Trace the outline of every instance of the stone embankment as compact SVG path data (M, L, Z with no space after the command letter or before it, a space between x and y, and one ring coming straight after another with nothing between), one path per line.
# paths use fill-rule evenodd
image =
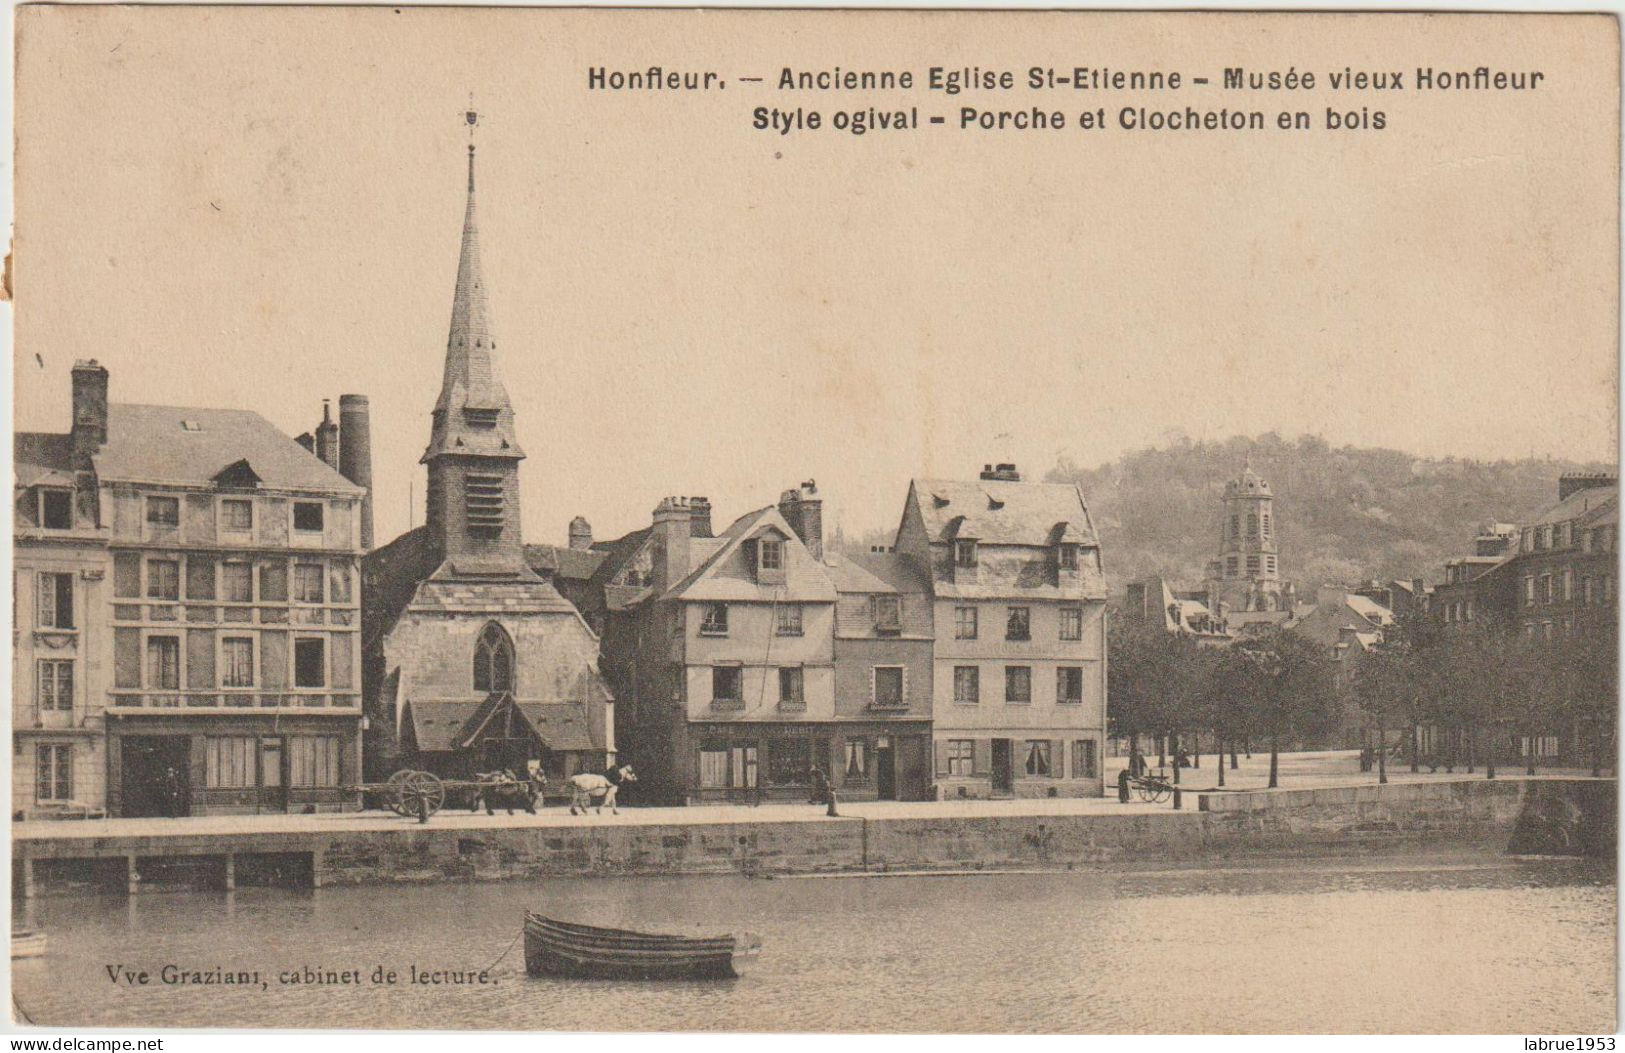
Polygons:
M1504 778L1268 791L1190 793L1185 812L1127 807L1115 813L1107 801L1072 810L1011 802L1008 810L925 804L866 815L827 819L809 809L792 815L720 810L651 810L597 823L549 816L539 821L478 823L467 817L417 827L384 820L280 817L281 823L181 820L159 826L90 822L18 829L14 835L15 886L26 896L69 890L227 888L253 884L316 886L616 874L793 873L1184 865L1252 858L1355 856L1417 848L1612 856L1615 842L1615 780Z

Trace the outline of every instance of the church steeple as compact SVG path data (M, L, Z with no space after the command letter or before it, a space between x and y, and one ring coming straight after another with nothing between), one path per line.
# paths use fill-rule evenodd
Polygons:
M468 176L467 199L442 388L435 409L431 439L422 461L444 454L524 457L514 435L513 413L509 398L496 372L494 332L481 264L475 190L475 147L471 142L468 148ZM472 127L476 114L469 112L469 122Z
M480 258L475 199L475 147L469 142L467 200L441 392L433 410L431 437L421 461L429 466L426 525L442 562L435 577L530 577L522 552L517 462L525 456L515 438L513 409L495 368L496 345ZM472 110L467 115L471 134L478 117Z

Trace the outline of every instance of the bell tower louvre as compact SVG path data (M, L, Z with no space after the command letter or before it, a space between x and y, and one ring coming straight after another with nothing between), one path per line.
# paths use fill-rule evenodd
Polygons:
M434 579L526 579L534 577L523 556L517 464L525 456L516 439L512 405L496 370L496 344L481 260L476 208L475 145L469 143L467 199L442 386L433 414L430 440L421 460L428 468L426 523L438 564ZM471 138L478 116L471 110L467 115Z

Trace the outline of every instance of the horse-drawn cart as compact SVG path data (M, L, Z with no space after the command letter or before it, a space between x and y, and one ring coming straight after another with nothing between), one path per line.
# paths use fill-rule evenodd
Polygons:
M475 808L482 800L489 806L493 804L508 807L517 802L520 807L532 807L544 796L542 786L532 781L514 778L504 773L495 773L471 780L448 780L426 771L403 769L394 773L383 783L365 783L347 788L354 792L378 796L387 808L404 817L425 817L435 815L446 803L450 795L470 791Z

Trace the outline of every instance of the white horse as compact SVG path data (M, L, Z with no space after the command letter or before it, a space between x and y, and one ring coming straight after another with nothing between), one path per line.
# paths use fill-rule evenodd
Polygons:
M615 806L619 786L623 783L637 781L637 777L630 765L623 765L609 770L606 774L582 773L570 777L568 781L572 788L570 815L584 814L597 798L597 812L601 814L603 806L608 803L613 814L619 814Z

